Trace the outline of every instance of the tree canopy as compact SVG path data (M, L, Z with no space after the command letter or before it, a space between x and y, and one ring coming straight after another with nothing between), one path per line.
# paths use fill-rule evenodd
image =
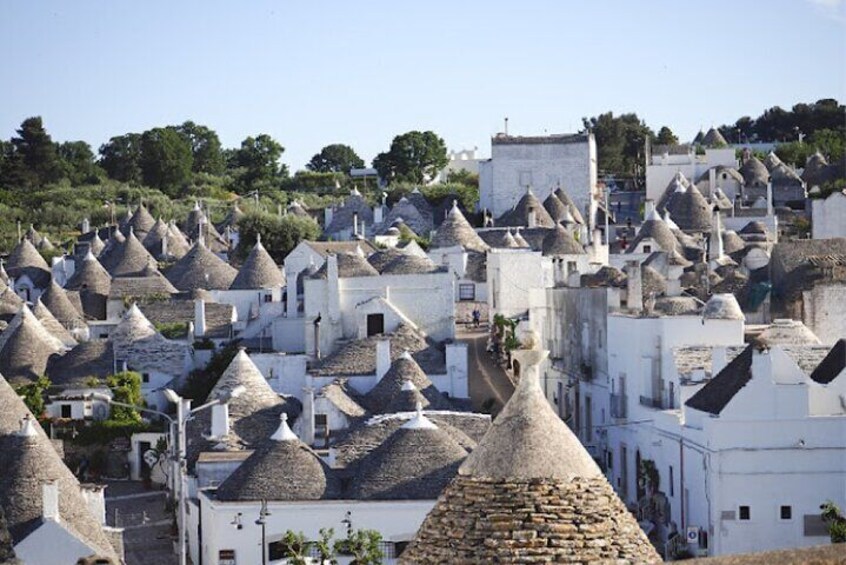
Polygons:
M25 119L17 131L17 136L10 139L12 151L5 161L4 170L4 178L8 179L22 187L40 187L62 179L62 168L56 145L44 127L40 116Z
M659 131L655 141L656 144L667 145L675 145L679 143L679 139L672 131L668 126L663 126Z
M350 146L342 144L333 144L323 147L319 153L315 154L306 166L307 170L324 173L337 172L348 174L352 168L364 168L364 162Z
M654 142L655 134L635 113L622 114L615 117L613 112L607 112L596 117L588 118L583 118L583 132L593 132L596 140L599 174L609 174L626 177L640 177L645 159L645 143L647 139Z
M285 257L303 240L313 240L319 238L320 232L318 224L312 219L292 215L280 216L264 212L250 212L240 219L238 223L240 236L239 249L245 257L253 247L257 239L257 234L260 234L264 246L279 265L284 262Z
M140 165L142 179L145 184L158 189L170 196L178 196L182 186L190 181L193 162L192 148L188 141L173 127L150 129L142 134L140 144L141 148Z
M240 148L230 155L235 166L241 169L238 175L238 184L239 192L247 192L263 185L271 185L280 181L288 176L287 167L279 162L284 149L277 141L267 134L260 134L254 137L247 137L241 144Z
M781 142L798 141L800 132L803 136L810 136L820 130L832 130L842 136L846 136L846 107L834 99L822 99L812 103L797 103L788 111L776 105L764 111L761 115L754 119L749 116L743 116L733 124L727 124L719 127L720 132L731 142L752 142L756 141L769 142Z
M444 168L448 162L446 146L444 140L432 131L411 131L394 137L388 152L379 153L373 161L373 165L377 170L382 178L388 182L401 181L416 183L421 183L434 178L440 170Z

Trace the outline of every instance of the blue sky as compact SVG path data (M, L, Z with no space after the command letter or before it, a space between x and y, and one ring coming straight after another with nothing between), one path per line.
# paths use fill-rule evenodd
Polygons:
M846 9L843 0L592 1L448 2L347 1L145 2L3 0L0 4L0 37L4 38L0 74L0 137L8 139L24 118L39 114L56 141L83 139L96 148L111 136L191 119L217 130L225 146L237 146L248 134L269 133L287 148L282 160L298 170L326 143L350 143L367 160L387 148L394 135L413 129L433 129L452 148L477 146L487 156L490 135L502 129L503 117L509 116L511 133L533 134L576 131L583 117L607 111L635 111L655 130L666 124L683 138L691 138L701 126L719 125L773 106L833 97L846 101Z

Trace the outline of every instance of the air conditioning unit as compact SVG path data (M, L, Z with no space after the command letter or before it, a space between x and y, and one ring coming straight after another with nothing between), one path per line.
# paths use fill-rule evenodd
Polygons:
M699 545L700 532L700 528L697 526L688 526L686 529L686 543L694 545Z

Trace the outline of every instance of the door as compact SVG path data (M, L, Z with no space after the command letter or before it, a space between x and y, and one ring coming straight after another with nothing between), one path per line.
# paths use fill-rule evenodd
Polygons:
M367 335L368 337L384 333L384 314L369 314L367 317Z
M591 444L593 439L592 434L593 421L592 418L592 402L590 396L586 395L584 399L585 404L584 409L585 431L585 436L584 434L586 444Z
M72 408L70 404L62 404L61 407L61 417L64 419L70 419L72 416Z
M625 445L620 445L620 482L618 486L621 498L625 504L627 502L628 482L628 468L627 449Z

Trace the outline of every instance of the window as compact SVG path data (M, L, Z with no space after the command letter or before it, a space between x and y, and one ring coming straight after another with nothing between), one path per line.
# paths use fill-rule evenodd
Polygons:
M288 553L285 549L284 543L280 540L281 541L270 542L268 545L268 560L271 561L281 560L290 557Z
M652 249L651 245L644 245L643 248L643 253L651 253Z
M459 301L475 301L475 284L471 283L463 283L459 285Z
M315 444L325 446L328 444L328 440L330 433L327 414L317 413L319 414L315 414Z
M142 382L145 383L149 383L150 381L150 374L148 373L142 373Z
M792 520L792 506L788 505L781 505L780 508L780 520Z
M384 333L384 314L367 314L367 337Z
M669 466L669 494L670 496L674 496L674 471L673 466Z
M263 297L265 303L268 303L272 302L272 294L264 294Z
M68 418L68 419L72 417L72 408L70 404L62 404L61 407L61 417L64 418Z
M739 506L739 519L745 521L751 520L750 519L751 514L750 510L750 507L748 506Z
M608 470L612 470L613 468L613 452L609 450L610 451L606 451L606 457L607 461L606 462Z
M235 551L230 549L219 550L218 565L236 565Z

